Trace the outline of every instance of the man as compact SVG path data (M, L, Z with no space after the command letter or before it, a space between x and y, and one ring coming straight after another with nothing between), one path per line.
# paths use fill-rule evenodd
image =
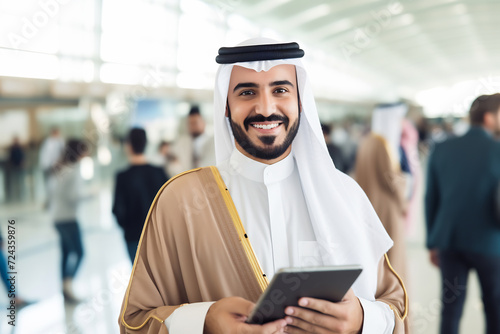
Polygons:
M215 163L214 138L205 131L205 121L201 115L199 107L195 105L193 105L190 110L187 119L187 125L189 134L179 138L175 146L175 155L178 157L181 170L184 171L200 167L213 165Z
M130 165L127 169L118 173L116 177L114 203L112 209L118 223L123 229L129 255L133 263L145 219L147 215L149 207L160 187L169 179L163 168L153 166L148 163L144 154L147 143L147 139L145 130L140 128L134 128L129 131L126 146L126 151Z
M217 167L195 169L175 178L162 189L150 209L119 321L122 333L300 333L308 332L361 333L403 333L407 307L406 295L400 281L385 260L384 254L392 244L366 197L352 179L336 170L327 150L306 73L299 59L303 54L296 43L278 44L268 39L256 39L234 48L220 48L217 60L221 64L216 78L214 120ZM282 267L290 267L350 264L354 263L363 265L362 274L339 304L305 297L300 302L305 308L287 307L287 317L261 326L245 324L245 320L273 274Z
M9 149L9 158L6 170L6 172L7 200L18 201L22 200L24 195L24 179L25 157L24 151L22 147L20 142L19 137L15 136Z
M402 121L406 112L406 106L401 104L379 106L373 111L372 118L371 131L360 141L356 156L355 179L366 194L385 228L394 243L393 247L388 252L388 256L393 267L406 282L406 247L404 225L404 217L407 209L406 188L408 183L401 162L400 140L402 128Z
M500 134L500 93L496 94L479 96L472 104L469 112L471 128L465 135L437 144L430 156L428 164L428 174L426 198L427 246L430 250L430 258L432 263L440 268L442 280L442 296L443 306L441 320L441 333L457 333L465 299L468 274L471 269L476 270L481 286L488 334L500 333L500 247L500 226L495 224L494 193L500 179L500 145L492 136Z

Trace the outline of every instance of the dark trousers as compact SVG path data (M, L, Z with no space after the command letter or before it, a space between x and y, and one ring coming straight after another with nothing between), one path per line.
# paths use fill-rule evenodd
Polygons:
M83 249L81 233L78 225L76 221L72 221L70 222L59 222L55 224L55 226L59 234L62 254L62 275L63 279L74 277L81 263L83 256ZM70 261L70 257L73 253L76 257L74 261Z
M476 270L482 290L482 297L486 320L486 334L500 334L500 256L491 256L479 254L450 251L440 251L440 266L442 281L442 289L441 298L443 305L440 330L440 334L455 334L459 332L459 323L462 315L466 294L466 289L469 271L472 269Z

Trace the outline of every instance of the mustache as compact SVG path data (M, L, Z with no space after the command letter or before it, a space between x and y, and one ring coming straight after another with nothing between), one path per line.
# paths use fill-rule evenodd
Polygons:
M286 130L287 128L288 130L289 118L283 115L272 114L271 116L265 117L262 115L249 116L244 120L243 124L246 130L248 130L250 123L257 122L262 122L281 121L284 125Z

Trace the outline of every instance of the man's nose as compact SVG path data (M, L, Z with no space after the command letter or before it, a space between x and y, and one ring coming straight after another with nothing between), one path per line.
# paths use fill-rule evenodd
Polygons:
M270 94L266 93L262 93L264 94L260 94L260 96L255 107L255 112L264 116L264 117L268 117L276 112L276 106L275 102Z

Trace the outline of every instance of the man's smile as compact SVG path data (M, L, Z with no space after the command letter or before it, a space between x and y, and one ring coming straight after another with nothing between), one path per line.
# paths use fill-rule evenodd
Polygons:
M283 123L281 122L256 122L249 124L253 127L257 129L266 130L271 130L275 129L281 125Z

